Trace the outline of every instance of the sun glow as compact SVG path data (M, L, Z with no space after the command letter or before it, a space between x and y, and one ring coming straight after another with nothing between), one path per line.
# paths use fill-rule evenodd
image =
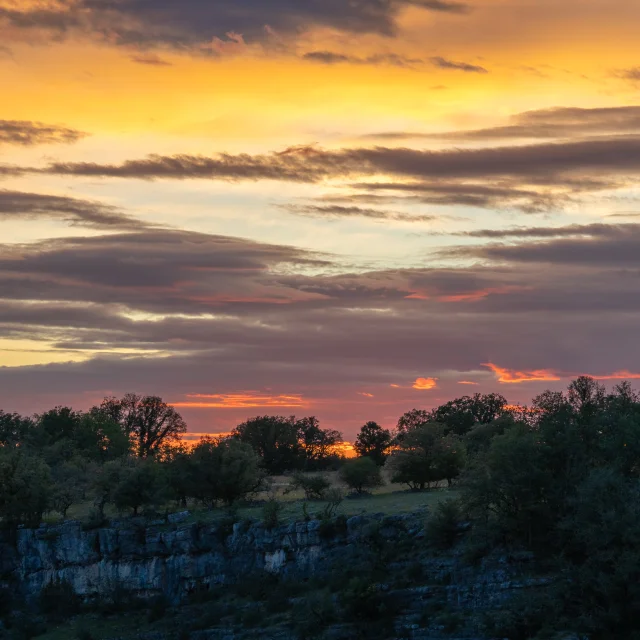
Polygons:
M204 409L215 408L229 409L275 407L282 407L305 408L310 404L299 395L268 395L255 392L245 392L247 393L225 394L190 394L186 396L190 399L182 402L171 403L176 407L181 408L200 408Z

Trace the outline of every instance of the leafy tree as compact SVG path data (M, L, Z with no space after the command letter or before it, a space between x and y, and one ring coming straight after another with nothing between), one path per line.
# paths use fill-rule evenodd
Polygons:
M555 478L549 473L550 447L542 441L539 434L520 425L493 439L486 456L475 464L465 480L465 500L469 509L484 520L492 520L505 538L512 540L524 540L530 545L538 532L548 532L555 514L548 499L552 491Z
M178 412L159 397L155 396L142 396L130 393L119 399L114 397L106 398L97 410L107 416L120 425L123 432L129 436L132 441L136 455L142 458L156 455L166 444L176 443L187 430L186 424Z
M518 424L521 424L510 414L504 414L492 422L484 424L477 424L465 435L464 440L466 448L470 455L484 455L488 449L493 438L504 433Z
M263 477L258 457L249 445L232 438L203 438L192 452L193 483L192 488L193 496L210 506L219 501L227 505L231 505L238 500L258 490L262 483Z
M464 448L459 438L453 434L445 435L446 431L444 425L434 424L425 424L407 433L400 442L398 447L391 455L387 463L392 475L392 481L407 484L410 488L422 490L431 483L446 479L450 482L459 475L464 463Z
M81 419L81 413L74 411L71 407L58 406L37 416L36 427L36 437L38 446L50 446L62 441L73 442L75 438Z
M335 447L342 442L343 437L342 433L336 430L328 429L320 429L319 422L316 417L306 417L296 421L296 425L298 434L298 441L301 448L301 454L304 460L304 466L308 469L318 469L326 467L327 463L336 457L335 451Z
M14 525L22 523L33 525L39 523L49 504L51 481L50 469L41 459L18 450L0 450L0 516L5 525Z
M195 493L194 487L195 479L194 458L185 446L179 446L172 449L167 457L164 461L166 478L170 493L180 506L187 507L187 498Z
M400 441L406 433L430 421L430 417L431 413L429 411L422 409L413 409L403 414L398 420L396 428L396 438Z
M90 480L89 475L96 472L95 465L86 459L75 457L68 461L64 461L52 468L53 484L50 506L61 514L65 519L68 510L72 505L79 502L85 498L89 485Z
M298 426L294 417L286 418L279 416L261 416L249 420L241 424L233 431L232 436L236 439L250 446L260 458L263 466L268 473L275 475L299 467L302 459L302 447L298 438Z
M0 447L14 447L25 443L34 427L33 421L23 417L16 413L6 413L0 409Z
M392 441L392 436L390 431L383 428L375 422L371 421L362 426L355 442L354 447L359 456L371 458L379 467L383 465L387 457Z
M383 484L380 467L370 458L366 457L362 457L349 460L344 464L340 470L340 478L347 486L359 494L368 489L374 488Z
M81 416L75 439L77 448L82 455L96 462L102 463L110 460L114 460L128 455L131 449L130 435L121 429L120 425L104 413L95 408Z
M107 505L114 502L115 492L125 474L125 468L128 461L124 459L110 461L101 466L93 479L91 488L94 495L94 504L97 509L97 515L100 520L104 519L104 510Z
M475 394L471 397L465 396L450 401L436 408L430 413L429 422L439 423L445 425L447 431L462 436L472 429L474 425L491 423L506 411L507 401L502 395L491 393L493 394Z
M111 494L114 505L120 510L131 509L135 517L141 507L161 504L166 496L166 487L160 466L151 459L143 460L133 458L122 460L118 481L115 485Z

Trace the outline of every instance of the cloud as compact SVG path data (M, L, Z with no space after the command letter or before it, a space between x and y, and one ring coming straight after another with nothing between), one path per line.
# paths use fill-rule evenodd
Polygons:
M518 371L501 367L492 363L486 363L481 366L487 367L496 374L497 380L502 383L509 384L519 384L527 382L556 381L561 379L553 371L545 369L526 371Z
M341 54L328 51L313 51L307 53L302 56L303 60L329 65L343 63L362 65L388 65L406 68L411 68L417 64L422 64L423 60L416 58L412 58L393 53L379 54L375 54L364 58L356 56Z
M633 82L640 81L640 67L633 67L629 68L620 70L616 73L617 77L623 78L623 79L632 81Z
M433 405L450 398L461 389L457 381L474 381L481 363L494 363L496 377L552 387L568 372L633 372L640 356L636 338L640 299L637 294L638 268L595 259L591 264L542 263L519 260L518 249L533 244L526 238L514 238L514 256L472 262L482 248L469 243L465 254L471 266L444 267L439 257L434 267L357 271L337 259L292 247L186 231L153 229L88 238L64 238L25 245L0 246L0 342L0 350L11 340L36 340L52 353L69 353L84 363L12 368L10 374L0 368L0 403L39 411L32 402L72 402L81 393L91 394L81 402L97 402L104 395L132 390L156 393L184 403L197 428L213 417L222 429L249 415L253 408L240 406L286 396L300 397L313 412L337 425L345 420L345 403L356 402L363 389L375 396L378 411L400 415L415 399L412 383L426 389L432 382L419 382L425 370L438 379L426 397ZM624 242L636 232L589 237L593 242ZM489 376L477 377L479 391L490 390ZM401 388L389 388L392 380L417 380ZM515 400L526 402L513 381Z
M489 73L486 68L464 62L453 61L439 56L430 58L430 61L433 65L441 69L450 70L456 70L471 73L485 74Z
M373 192L387 191L392 193L405 192L413 195L401 199L438 206L459 206L498 209L514 209L529 213L536 213L551 210L569 202L569 196L560 192L546 193L520 187L517 183L505 181L501 183L459 182L426 182L363 182L351 184L351 188Z
M192 179L243 181L271 180L304 183L350 180L355 187L370 192L407 192L417 202L441 206L466 206L512 210L534 213L558 210L579 200L585 194L633 186L640 175L640 136L629 135L570 141L494 147L451 149L436 151L399 147L350 148L330 150L315 146L294 146L279 152L252 155L221 153L210 156L178 155L172 156L152 155L142 159L127 160L119 164L104 164L92 162L55 162L42 169L11 168L16 171L73 176L152 180L157 179L173 180ZM354 203L358 194L348 194Z
M519 384L529 382L540 382L557 381L563 379L574 379L582 375L586 375L597 380L635 380L640 379L640 373L634 373L627 370L622 370L607 374L597 374L568 372L564 372L548 369L529 371L519 371L508 369L491 363L487 363L482 366L490 368L496 375L499 382L509 384Z
M80 226L92 228L119 229L141 229L151 226L120 211L114 207L97 202L63 196L58 196L7 190L0 190L0 221L12 219L23 220L45 218L61 220L76 226Z
M171 0L61 0L46 7L0 8L0 19L14 29L30 32L42 33L40 40L60 39L77 32L116 45L147 49L151 47L171 47L179 50L219 55L219 48L210 44L232 39L229 34L242 34L248 42L268 42L276 33L294 37L315 27L326 27L349 33L394 36L397 29L397 18L406 7L413 6L438 13L463 14L469 9L465 4L440 0L360 0L353 2L338 0L273 0L267 3L262 0L218 0L214 2L203 2L199 0L184 0L178 4Z
M593 108L561 107L527 111L511 116L506 125L470 130L460 130L431 133L406 131L371 133L363 137L384 140L420 139L460 141L472 141L514 139L550 139L583 137L597 135L621 133L640 133L640 106L625 106L623 107Z
M193 178L251 180L268 179L307 182L315 182L329 178L343 178L353 176L399 176L416 179L478 180L492 178L518 179L537 186L567 186L577 189L607 188L613 179L602 174L633 175L640 172L640 135L569 142L436 151L389 147L359 148L328 150L312 146L291 147L280 152L259 155L222 153L211 156L178 155L174 156L151 155L141 160L129 160L117 165L93 163L53 163L43 171L51 174L152 179L156 178L177 179Z
M640 225L616 225L599 223L584 225L575 224L561 227L523 227L507 229L486 229L459 233L458 235L476 238L500 239L507 238L550 238L573 237L607 237L618 236L627 232L636 233L640 232Z
M512 263L539 263L592 266L600 265L608 267L640 267L640 225L631 224L623 225L596 225L583 226L584 234L575 234L575 237L560 237L544 242L526 242L509 245L493 244L473 249L473 254L495 261L506 261ZM566 235L573 236L571 227Z
M379 221L396 221L414 223L419 223L432 222L439 219L437 216L431 215L409 214L355 206L327 205L320 205L308 204L302 205L290 204L280 205L280 208L296 215L311 217L335 219L357 217L361 217Z
M172 66L172 63L169 62L154 54L149 53L145 54L140 54L131 56L131 61L141 64L153 66Z
M48 125L38 122L10 120L0 120L0 144L8 144L28 146L43 144L48 144L71 143L76 142L88 134L73 129L52 125Z
M413 388L419 390L431 390L437 388L437 378L426 378L420 377L422 378L417 378L412 387Z

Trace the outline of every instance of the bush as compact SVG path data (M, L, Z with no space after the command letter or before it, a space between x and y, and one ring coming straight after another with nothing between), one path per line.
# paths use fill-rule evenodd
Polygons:
M299 473L295 473L290 485L290 489L303 489L306 500L320 500L324 498L325 494L331 485L330 481L323 475Z
M347 461L340 470L340 478L350 488L358 494L362 494L366 489L370 489L379 486L383 484L381 470L371 458L364 457Z
M330 625L338 621L338 617L336 607L333 599L331 595L328 591L324 590L310 595L296 603L291 612L290 617L290 623L292 628L300 640L309 640L315 638L321 637L325 629Z
M433 546L444 549L450 548L456 540L460 532L460 526L462 518L461 509L459 503L455 500L450 500L441 501L437 506L433 514L429 516L425 526L425 532L427 541Z
M55 620L62 620L75 614L80 610L81 602L73 587L68 581L62 580L54 580L45 585L40 594L39 599L40 611L49 618Z
M164 596L159 596L152 599L150 603L149 608L147 614L147 619L149 623L153 623L163 618L166 614L169 607L169 603Z
M265 504L263 508L263 524L265 528L270 530L278 526L279 522L279 515L283 507L281 503L274 499L270 499Z

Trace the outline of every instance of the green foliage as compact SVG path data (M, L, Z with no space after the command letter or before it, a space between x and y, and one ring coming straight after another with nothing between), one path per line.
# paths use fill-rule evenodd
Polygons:
M324 475L312 474L307 474L298 472L293 475L290 487L292 490L299 489L303 490L307 500L322 500L331 485L330 481Z
M442 502L437 505L435 511L428 518L425 527L426 540L436 548L447 549L453 546L459 535L462 516L460 505L457 501L449 499Z
M333 598L329 592L325 590L321 590L305 597L295 604L290 615L290 623L293 630L300 640L310 640L321 637L328 626L338 621L338 612Z
M39 608L48 618L57 621L63 620L77 613L80 609L81 605L81 601L69 582L62 580L54 580L43 587L40 593L39 600Z
M59 512L65 519L68 510L72 505L86 498L91 479L97 470L96 465L87 459L77 456L58 465L52 469L53 483L50 507Z
M134 458L129 458L121 461L117 483L112 487L112 500L117 509L122 511L130 509L135 516L141 507L161 504L166 499L166 486L159 466L151 460L142 460Z
M275 499L270 499L265 504L263 508L263 524L266 529L272 529L278 526L279 522L279 516L283 506L280 502Z
M211 507L219 501L228 506L258 490L262 484L263 474L259 466L260 462L253 450L248 444L232 438L204 438L193 450L188 471L191 474L187 492Z
M415 428L404 435L397 448L392 454L387 462L387 466L391 472L392 481L407 484L410 488L422 490L431 483L447 479L449 483L461 473L465 459L465 453L463 445L459 438L452 434L446 435L446 428L442 425L428 423Z
M40 523L43 513L47 510L51 493L51 475L49 467L40 459L18 449L0 450L0 516L5 525L12 526L23 523L30 525L36 525Z
M354 444L354 448L360 457L370 457L377 465L382 466L387 458L392 441L391 432L374 422L371 421L362 426Z
M358 494L362 494L366 490L382 485L383 481L380 469L371 458L357 458L348 461L344 464L339 473L341 479L347 486Z
M377 586L365 578L359 577L355 577L350 580L340 595L340 603L344 610L344 620L349 621L372 622L390 616L392 613L385 598Z

